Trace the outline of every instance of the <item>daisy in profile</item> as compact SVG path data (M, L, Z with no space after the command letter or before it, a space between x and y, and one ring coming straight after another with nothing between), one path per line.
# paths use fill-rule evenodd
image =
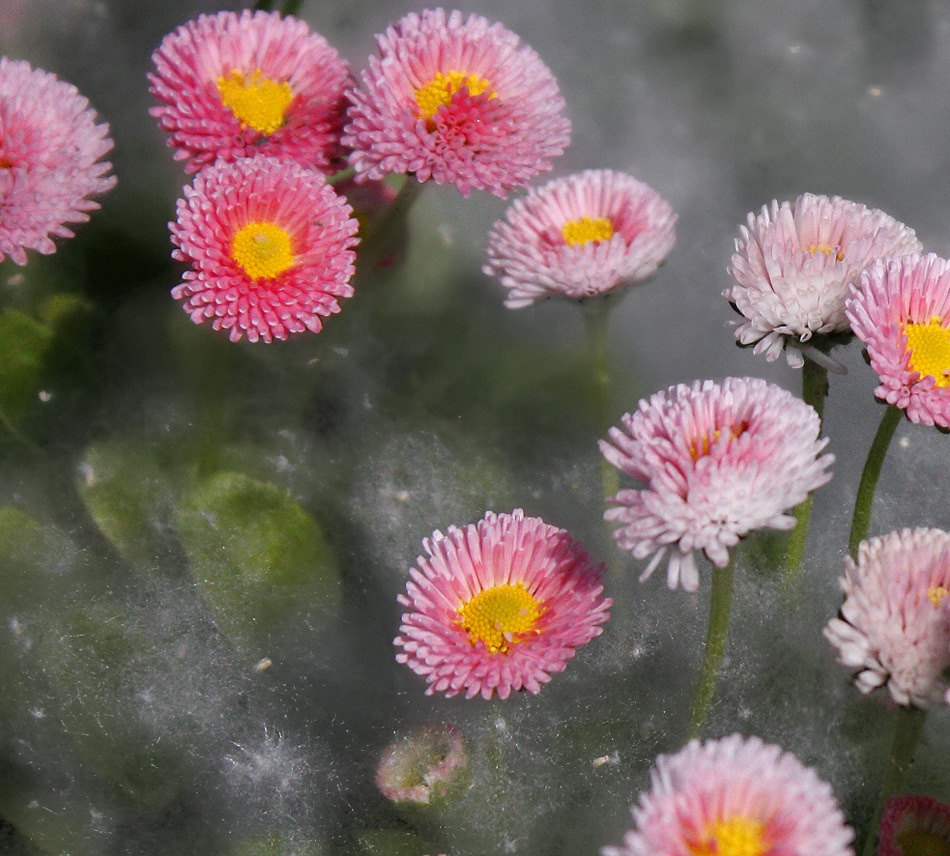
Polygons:
M846 598L837 616L825 628L824 635L838 650L841 663L857 671L855 681L861 692L868 693L879 687L886 687L893 701L900 705L925 708L939 699L946 686L941 673L950 666L950 600L946 596L950 590L950 533L935 529L902 529L860 542L856 560L845 558L845 576L840 580Z
M363 87L352 90L343 143L352 149L350 160L358 178L381 179L392 173L411 173L421 182L453 183L465 197L474 189L485 189L503 199L511 189L523 187L532 177L551 168L552 159L560 155L569 143L570 123L563 115L565 105L553 75L531 48L519 44L518 36L482 17L437 9L407 15L376 39L380 57L371 57L362 77Z
M339 311L338 298L351 297L357 225L349 205L333 191L319 171L269 157L260 156L212 166L200 172L177 205L177 222L169 224L175 246L174 258L192 265L172 292L195 323L211 322L213 328L229 330L231 341L286 339L290 334L321 331L323 318Z
M243 10L240 14L228 11L198 17L167 35L152 57L155 68L148 76L151 93L162 103L150 111L167 133L177 159L188 160L186 170L193 173L218 159L229 161L258 154L277 156L328 172L337 168L342 153L339 142L346 102L344 92L351 82L347 65L321 35L310 31L305 21L271 12Z
M880 826L880 837L877 852L878 856L946 856L950 851L950 806L930 797L919 795L906 795L891 798L885 805Z
M574 299L596 297L651 276L663 262L674 245L676 216L670 204L653 189L631 176L608 170L591 170L550 182L514 202L503 219L496 222L489 236L488 261L483 271L498 278L509 291L505 303L510 308L526 307L536 300L557 296Z
M876 263L862 277L860 286L853 286L846 306L847 316L854 332L866 347L871 366L882 381L875 392L878 397L903 410L912 422L950 428L950 262L931 254L924 256L913 254L900 259Z
M616 507L606 510L605 519L620 524L614 534L619 546L640 560L653 556L640 578L646 580L669 552L668 586L694 592L700 584L695 553L701 550L718 568L728 565L730 549L746 534L760 528L787 530L795 526L795 518L786 513L831 478L832 454L820 454L829 441L819 438L820 420L814 409L785 390L754 378L726 378L722 385L711 381L675 386L640 402L636 412L623 415L621 426L610 428L608 441L600 441L601 452L614 467L643 484L642 490L622 489L609 500Z
M678 753L660 756L651 772L651 787L632 809L636 828L626 834L623 848L603 848L602 856L772 856L852 856L853 831L847 825L830 786L793 755L760 740L735 734L724 739L701 742L694 740Z
M64 224L85 222L99 204L88 197L104 193L114 186L116 178L106 175L112 164L100 159L113 148L107 123L96 124L97 115L77 89L49 72L33 68L26 62L0 57L0 261L8 256L19 266L27 263L27 248L46 255L56 251L54 237L70 238L75 234Z
M754 352L774 361L784 349L791 367L803 366L802 346L817 334L839 334L849 331L844 305L851 285L857 282L862 272L876 259L896 257L922 249L913 231L882 211L836 197L805 194L790 202L773 202L756 216L750 212L747 225L740 227L729 272L734 284L722 293L745 319L737 323L736 337L742 345L754 345ZM809 355L821 361L822 353L805 345Z
M436 532L423 542L427 555L419 558L400 602L406 609L395 645L401 649L395 658L428 680L427 694L441 692L450 697L456 695L508 698L511 692L523 689L536 694L551 675L562 671L576 650L600 634L612 601L603 597L602 566L593 566L587 554L567 533L536 518L525 517L520 508L509 515L489 513L476 524Z
M427 805L433 800L444 796L465 767L468 759L461 732L454 726L445 724L425 726L391 744L384 752L377 771L376 784L381 793L392 802Z

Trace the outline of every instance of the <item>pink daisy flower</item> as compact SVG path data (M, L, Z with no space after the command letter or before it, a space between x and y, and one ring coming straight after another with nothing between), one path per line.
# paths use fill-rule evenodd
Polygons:
M323 318L339 311L338 298L351 297L357 225L349 205L333 191L319 171L261 155L202 169L177 205L177 222L169 224L176 249L172 257L192 265L172 292L196 324L211 320L213 329L229 329L232 342L247 336L251 341L285 339L292 333L321 331Z
M345 91L352 81L346 64L322 36L311 31L304 21L270 12L244 10L241 14L227 11L198 17L166 36L152 57L156 70L148 75L151 93L162 103L150 111L167 133L177 160L189 159L185 170L195 172L218 159L230 161L259 154L275 156L328 172L334 171L342 154L339 141L346 104Z
M896 704L925 708L938 699L945 686L941 673L950 666L950 599L945 597L950 590L950 534L940 530L919 528L902 530L860 542L856 560L845 558L845 576L840 580L846 598L837 616L825 628L824 635L838 649L840 662L858 671L855 678L858 687L864 694L885 685Z
M394 802L406 802L427 806L432 800L445 796L453 782L464 768L468 759L461 732L454 726L448 724L423 727L391 744L384 752L377 771L376 780L377 787L386 798Z
M376 39L380 57L371 57L362 77L364 88L349 92L351 103L342 142L353 149L349 159L358 177L380 179L391 173L413 173L420 182L432 178L438 183L453 183L465 197L474 188L487 190L503 199L511 189L525 186L530 178L551 168L551 160L560 155L569 143L570 123L562 114L565 105L552 74L530 47L520 46L518 37L501 26L476 15L467 16L438 9L409 14Z
M848 318L856 335L866 346L871 365L882 381L874 392L878 397L904 410L911 421L950 428L950 276L950 262L931 254L924 256L913 254L898 260L876 263L862 277L860 287L853 286L846 307Z
M851 856L853 832L847 825L830 786L790 753L754 737L747 739L738 734L701 743L695 739L676 754L660 756L651 772L651 787L631 810L637 828L626 834L623 848L608 847L601 850L604 856L774 856Z
M624 285L640 281L652 275L667 257L675 241L676 216L670 204L653 189L627 174L606 170L592 170L553 181L515 201L502 220L496 222L489 236L488 262L483 269L486 274L496 276L509 291L505 305L512 309L527 306L536 300L556 296L577 299L599 296Z
M727 378L721 385L711 381L676 386L640 402L636 412L622 416L622 426L609 429L609 441L599 441L602 454L615 467L645 485L641 490L623 489L608 500L617 506L606 511L605 519L621 524L614 534L619 546L640 560L653 555L640 580L648 578L670 550L667 578L670 588L698 589L699 580L695 552L701 550L719 568L729 563L729 551L746 533L765 527L787 531L795 525L795 518L785 512L802 502L809 493L829 481L833 455L820 454L829 441L819 438L820 420L813 408L779 387L751 378Z
M399 603L411 610L403 614L400 635L393 641L401 650L395 658L428 680L427 694L443 692L449 697L464 691L468 699L480 693L486 700L496 693L503 699L520 688L536 694L551 675L562 671L576 650L600 634L612 601L603 597L602 566L593 567L589 557L567 532L516 510L511 515L489 513L476 524L435 533L423 542L428 556L420 557Z
M882 815L877 856L947 856L950 852L950 807L931 797L915 795L896 796L887 801Z
M99 159L113 148L107 123L96 124L97 115L73 85L60 80L52 73L33 68L26 62L0 57L0 262L8 255L19 266L27 263L26 249L49 255L57 249L51 237L73 237L74 233L64 224L86 222L89 218L88 212L100 207L88 197L106 192L115 185L115 176L105 176L112 164Z
M808 342L815 334L843 333L849 329L844 307L850 285L857 282L862 272L876 259L896 257L922 249L914 231L879 210L836 197L804 194L791 203L774 201L757 216L750 212L747 226L741 226L729 271L735 283L722 293L745 318L737 324L736 337L743 346L755 343L754 353L764 353L769 360L776 359L784 347L789 365L800 368L803 360L800 348L791 345Z

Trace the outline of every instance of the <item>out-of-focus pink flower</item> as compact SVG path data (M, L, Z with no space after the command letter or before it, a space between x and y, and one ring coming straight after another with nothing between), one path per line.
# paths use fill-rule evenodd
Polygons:
M636 412L622 416L622 426L609 429L609 441L600 441L601 452L613 466L645 485L641 490L623 489L609 499L616 507L606 510L605 519L621 524L614 534L619 546L640 560L653 555L640 579L649 577L669 550L668 585L694 591L699 583L695 552L701 550L719 568L729 563L729 551L745 534L760 528L787 530L795 526L795 518L786 513L831 478L832 454L820 454L829 441L819 438L820 420L813 408L784 390L757 378L727 378L721 385L711 381L676 386L640 402Z
M930 797L919 795L905 795L891 798L887 801L881 819L877 856L944 856L950 852L950 806Z
M950 664L950 584L950 534L938 529L903 529L861 542L856 560L845 558L845 575L840 581L846 597L837 617L831 620L824 631L826 638L838 649L840 662L858 671L855 679L858 687L864 694L885 685L895 703L925 708L939 698L945 686L941 675Z
M306 330L316 333L322 329L322 318L339 311L338 298L351 297L357 224L347 203L333 191L319 171L269 157L260 156L212 166L201 171L178 204L178 222L169 224L176 249L172 256L192 265L172 292L196 323L211 321L213 328L229 330L232 342L247 336L251 341L281 339Z
M424 805L445 795L452 784L465 766L468 758L461 732L453 725L434 725L421 728L391 744L384 752L377 771L376 780L377 787L386 798L394 802L405 802Z
M566 532L516 510L511 515L489 513L476 524L435 533L423 543L428 556L419 558L400 602L406 609L395 645L401 649L395 658L428 680L427 694L443 692L450 697L464 691L468 699L479 694L488 699L496 692L503 700L520 688L536 694L551 675L562 671L576 650L600 634L612 601L603 597L602 566L593 567L587 554Z
M931 254L924 256L912 254L898 260L876 263L862 276L860 286L853 286L845 308L854 333L866 346L871 365L881 381L875 392L878 397L904 410L911 421L950 428L950 262Z
M530 47L520 46L518 37L501 26L476 15L467 16L438 9L409 14L376 38L380 57L371 57L362 77L363 86L348 93L352 103L342 141L353 150L349 158L358 178L381 179L391 173L412 173L419 180L454 184L465 197L473 189L484 189L504 198L511 189L525 186L532 177L551 168L551 160L561 154L570 141L570 122L562 115L565 105L552 74Z
M344 92L352 82L347 65L321 35L310 31L305 21L271 12L245 10L241 13L227 12L200 16L168 34L153 55L155 71L148 74L151 92L162 104L150 110L170 136L176 159L189 159L185 169L192 173L218 159L229 161L258 154L275 156L328 172L338 167L342 153L339 142L346 103Z
M537 300L556 296L577 299L598 296L649 277L666 258L675 242L676 216L669 203L653 189L629 175L608 170L591 170L550 182L511 204L504 219L496 222L489 236L488 257L484 273L497 277L509 292L504 304L510 308L521 308Z
M729 272L735 283L722 293L745 318L737 326L736 337L743 346L755 343L754 351L774 361L784 348L790 366L801 367L803 358L795 343L806 343L813 335L841 333L849 329L844 307L850 285L857 282L862 272L876 259L896 257L922 249L913 231L882 211L836 197L804 194L792 202L773 202L757 216L750 212L747 226L741 226Z
M73 237L74 233L64 224L86 222L99 204L88 197L106 192L115 185L115 177L106 175L112 163L100 160L113 146L107 123L96 124L97 115L73 85L60 80L52 73L33 68L26 62L0 57L0 262L7 256L20 266L27 263L27 248L46 255L55 252L53 237Z
M853 832L847 825L830 786L792 755L771 744L736 734L726 738L702 743L694 740L676 754L660 756L651 772L651 787L632 809L636 828L626 834L623 848L603 848L603 856L768 856L852 856Z

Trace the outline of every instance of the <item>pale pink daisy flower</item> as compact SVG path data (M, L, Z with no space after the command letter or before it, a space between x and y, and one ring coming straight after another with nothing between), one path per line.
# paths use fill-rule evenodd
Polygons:
M473 189L485 189L503 199L511 189L522 187L534 176L551 168L552 159L560 155L569 143L570 123L562 114L566 107L553 75L529 46L519 46L518 36L482 17L437 9L407 15L376 38L380 57L371 57L362 77L363 86L348 93L352 103L342 141L353 150L349 158L358 178L380 179L391 173L412 173L420 182L453 183L465 197Z
M931 254L924 256L913 254L899 260L875 263L862 277L860 287L854 286L845 308L853 330L866 346L871 365L882 381L874 392L878 397L904 410L911 422L950 427L950 262Z
M829 784L793 755L755 737L747 738L734 734L721 740L691 741L678 753L660 756L651 772L651 787L631 809L636 828L626 834L623 848L603 847L602 856L818 856L852 856L853 831L847 825Z
M511 515L488 512L479 523L434 534L423 542L427 556L419 558L400 602L406 609L395 645L402 649L395 657L429 682L426 693L443 692L449 697L464 692L469 699L479 694L487 700L496 692L502 700L521 688L535 694L552 675L562 671L576 650L600 634L612 601L603 597L603 566L594 566L582 547L566 532L516 509Z
M695 553L701 550L718 568L727 566L730 549L747 533L762 528L786 530L795 526L795 518L786 512L831 478L832 454L820 454L829 440L819 438L820 420L814 409L785 390L754 378L726 378L722 384L708 381L679 385L641 401L636 412L623 415L622 426L609 429L609 441L600 441L601 452L614 467L643 484L643 490L623 489L607 501L617 506L606 511L605 518L620 524L613 537L638 560L653 556L640 578L647 579L669 551L668 586L694 592L700 584Z
M950 806L930 797L921 795L904 795L890 798L885 805L881 821L877 856L947 856L950 852Z
M856 560L845 557L845 575L840 581L846 597L837 617L831 620L823 633L838 650L840 663L857 670L855 680L858 688L865 694L885 685L896 704L925 708L938 699L945 688L942 673L950 664L950 600L946 596L950 590L950 533L935 529L918 528L901 530L860 542Z
M599 296L652 275L668 255L674 243L676 216L670 204L652 188L627 174L606 170L590 170L550 182L514 202L503 219L496 222L489 236L488 262L483 269L486 274L496 276L508 290L505 306L521 309L537 300L555 296L577 299Z
M394 802L427 805L434 799L444 797L466 766L468 758L461 732L454 725L443 724L425 726L397 740L384 751L376 775L376 786L386 798Z
M285 339L292 333L321 331L323 318L339 311L338 299L353 295L349 281L354 272L357 223L348 204L336 194L319 171L270 157L259 156L208 167L200 172L177 205L177 222L170 223L175 259L192 264L172 293L196 324L211 320L213 329L229 329L231 341Z
M106 192L115 185L115 176L105 176L112 164L99 159L113 148L107 123L96 124L97 114L73 85L60 80L52 73L33 68L26 62L0 57L0 262L8 255L19 266L27 263L26 249L49 255L57 249L52 237L71 238L75 233L64 224L86 222L89 218L88 212L100 207L90 196Z
M342 156L340 137L346 105L345 91L352 81L346 64L323 36L311 31L304 21L274 12L244 10L241 14L228 11L197 17L166 36L152 57L156 70L148 74L151 92L162 104L150 110L170 136L176 159L188 159L186 170L193 173L218 159L229 161L258 154L277 156L328 172L336 170Z
M773 202L757 216L750 212L747 226L741 226L729 272L735 283L722 293L745 318L737 324L736 337L743 346L755 343L754 353L765 353L767 359L775 360L784 348L789 365L799 368L803 362L801 346L817 334L847 333L849 327L844 305L850 287L875 259L896 257L922 249L913 231L882 211L836 197L805 194L790 202ZM822 353L805 345L809 355L821 361Z

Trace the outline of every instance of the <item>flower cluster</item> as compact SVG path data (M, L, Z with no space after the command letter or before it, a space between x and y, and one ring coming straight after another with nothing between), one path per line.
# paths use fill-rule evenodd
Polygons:
M539 299L557 296L576 299L599 296L652 275L667 256L674 245L676 216L670 204L651 188L631 176L608 170L591 170L547 183L511 205L504 220L496 222L489 236L487 274L496 276L509 291L505 303L510 309L526 306Z
M721 384L708 381L676 386L640 402L636 412L623 415L621 427L610 428L608 441L599 442L603 455L616 468L643 484L643 490L621 489L610 501L616 506L605 513L606 519L620 524L614 535L619 545L640 560L653 555L640 579L648 578L669 551L668 585L694 591L699 583L695 552L701 550L719 568L728 564L729 550L746 534L759 528L791 529L796 519L785 513L830 479L831 454L820 454L829 441L819 438L820 420L815 410L783 389L753 378L728 378Z
M423 542L427 556L421 556L399 601L406 609L395 645L401 649L396 659L427 679L427 694L442 692L451 697L464 691L467 698L497 694L502 700L521 688L534 694L574 656L575 650L601 634L601 625L608 619L611 600L603 597L602 566L594 566L582 548L564 531L516 510L510 514L487 513L477 524L436 532Z
M8 255L19 266L27 263L26 249L49 255L56 250L52 237L70 238L74 233L64 224L85 222L99 204L88 197L104 193L115 185L115 177L106 175L112 164L100 159L113 148L107 123L97 123L97 115L77 89L48 72L33 68L26 62L0 57L0 262Z

